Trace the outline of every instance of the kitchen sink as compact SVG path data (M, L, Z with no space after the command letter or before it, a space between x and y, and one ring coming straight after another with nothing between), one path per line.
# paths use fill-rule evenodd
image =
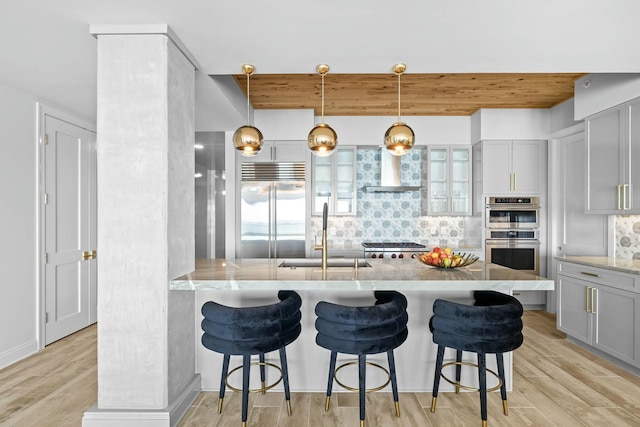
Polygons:
M311 259L293 259L284 261L277 267L292 268L304 268L313 267L320 268L322 265L322 260L319 258L313 258ZM328 259L328 268L343 267L354 268L355 264L355 259L341 259ZM359 268L366 267L372 267L365 259L357 259Z

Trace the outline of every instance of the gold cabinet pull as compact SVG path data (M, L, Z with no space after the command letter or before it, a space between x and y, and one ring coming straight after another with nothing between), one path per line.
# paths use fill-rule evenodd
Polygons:
M97 257L97 250L92 250L91 252L90 250L91 259L96 259Z
M627 195L629 191L629 184L624 184L623 187L623 210L629 210L630 208L631 207L627 206Z
M517 178L515 173L513 173L513 191L517 191Z
M592 314L596 314L597 313L595 309L595 299L597 296L597 288L593 287L591 289L591 312Z
M623 185L619 184L617 186L617 209L619 210L623 209L621 207L621 199L620 195L622 186Z
M91 259L91 255L89 251L83 251L82 256L83 260L87 260Z
M595 273L587 272L582 271L581 274L593 277L600 277L599 275Z
M590 298L590 287L585 287L585 311L588 313L590 313L589 296Z

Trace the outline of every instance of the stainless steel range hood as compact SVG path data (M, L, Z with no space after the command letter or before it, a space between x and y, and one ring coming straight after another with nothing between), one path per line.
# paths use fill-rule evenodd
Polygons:
M401 157L392 155L384 147L380 149L381 157L381 180L379 186L364 186L362 191L369 192L401 192L418 191L422 188L419 186L401 186Z

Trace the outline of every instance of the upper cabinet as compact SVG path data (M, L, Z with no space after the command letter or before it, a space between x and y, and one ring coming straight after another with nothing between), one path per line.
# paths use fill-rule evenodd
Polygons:
M328 212L332 215L355 215L356 211L356 147L343 146L336 149L334 153L327 157L313 157L312 182L313 205L312 210L314 214L322 214L324 202L328 203Z
M252 157L244 157L240 155L236 155L240 162L267 162L271 161L292 162L305 162L306 158L306 152L307 148L306 141L264 141L262 150L256 155Z
M472 168L471 157L471 148L467 146L429 146L427 156L428 166L428 186L426 210L426 215L471 215L471 172Z
M481 141L482 175L482 190L483 194L500 195L504 194L523 195L540 194L545 191L546 175L546 141L537 140L527 141L518 140L514 141L485 141Z
M640 214L640 98L632 101L594 115L586 119L587 131L587 180L586 209L587 213L604 214Z

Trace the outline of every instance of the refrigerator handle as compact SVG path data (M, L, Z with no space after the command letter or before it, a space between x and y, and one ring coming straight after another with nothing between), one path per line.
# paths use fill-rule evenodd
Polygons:
M269 205L270 209L269 217L269 240L272 241L273 247L273 253L271 253L271 243L269 246L270 253L269 254L269 258L277 258L278 254L277 249L277 220L276 216L277 208L276 210L277 194L277 187L275 184L271 184L270 189Z

